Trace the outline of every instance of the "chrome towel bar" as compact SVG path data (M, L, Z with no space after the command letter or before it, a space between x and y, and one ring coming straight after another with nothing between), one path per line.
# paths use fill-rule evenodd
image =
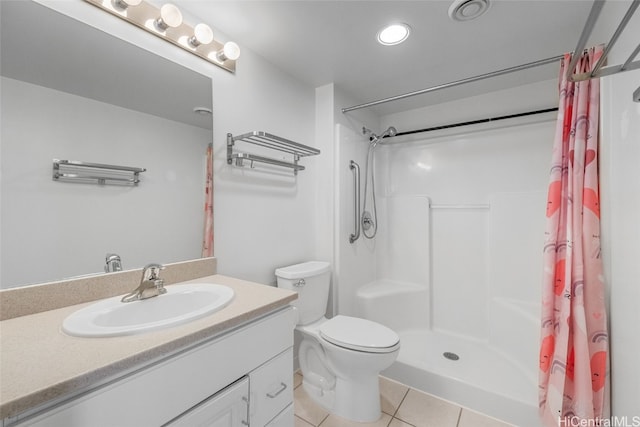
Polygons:
M102 185L109 183L127 184L136 185L140 182L139 174L147 170L144 168L123 166L66 160L53 159L52 179L57 181L62 179L70 181L77 181L81 182L94 181Z
M306 168L297 163L301 157L316 155L320 154L320 150L261 131L255 131L234 137L231 133L227 133L227 162L229 165L244 166L244 160L249 161L252 167L254 162L265 163L293 169L296 175L298 170L303 170ZM259 155L241 152L234 152L234 147L237 142L243 142L287 153L292 155L292 162L289 162Z

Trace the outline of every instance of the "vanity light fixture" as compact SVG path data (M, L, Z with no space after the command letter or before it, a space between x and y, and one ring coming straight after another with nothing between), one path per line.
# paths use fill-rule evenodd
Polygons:
M131 7L136 6L140 4L142 0L113 0L113 5L118 8L122 10L124 10L131 6Z
M169 28L176 28L180 26L183 21L182 14L177 6L168 3L163 5L160 9L160 14L154 22L156 27L162 31L165 31Z
M232 42L228 42L224 44L222 49L216 53L216 58L221 61L234 60L234 61L238 59L240 55L240 48L236 43Z
M213 32L211 28L207 25L203 23L198 23L194 28L193 36L189 38L189 44L195 48L201 45L207 45L213 41Z
M232 42L223 43L214 39L213 30L207 25L202 23L192 26L184 22L182 13L176 5L168 3L158 7L144 0L84 0L84 1L112 14L205 60L230 72L235 73L236 62L240 55L240 48L236 43Z

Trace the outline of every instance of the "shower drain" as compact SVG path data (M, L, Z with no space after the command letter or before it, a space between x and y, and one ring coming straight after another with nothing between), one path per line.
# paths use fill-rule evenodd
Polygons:
M451 352L444 352L443 355L445 358L450 360L455 361L459 360L459 356L455 353Z

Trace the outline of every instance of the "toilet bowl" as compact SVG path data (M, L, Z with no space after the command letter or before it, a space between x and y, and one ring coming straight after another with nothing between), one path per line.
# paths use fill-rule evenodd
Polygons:
M303 378L303 387L313 400L332 413L347 419L360 422L370 422L378 420L381 414L378 376L380 371L390 366L396 360L400 347L399 336L389 328L371 321L353 317L338 315L330 319L323 317L327 301L330 278L330 267L328 263L320 262L309 262L275 270L279 287L291 289L298 292L298 299L293 304L298 318L296 328L302 335L298 356Z

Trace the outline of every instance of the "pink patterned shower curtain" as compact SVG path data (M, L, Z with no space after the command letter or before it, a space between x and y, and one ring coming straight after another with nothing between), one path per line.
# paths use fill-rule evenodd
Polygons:
M206 173L205 192L204 215L204 231L202 247L202 257L209 257L213 256L213 149L212 144L209 144L206 155Z
M598 421L609 417L609 374L608 370L609 350L602 267L600 252L600 221L598 171L599 79L574 83L567 80L566 71L572 56L567 53L561 63L559 89L560 99L548 193L544 254L539 382L539 397L540 413L545 426L566 426L577 425L578 420L588 420L593 425L601 425ZM602 45L586 51L577 63L576 72L589 72L603 53Z

